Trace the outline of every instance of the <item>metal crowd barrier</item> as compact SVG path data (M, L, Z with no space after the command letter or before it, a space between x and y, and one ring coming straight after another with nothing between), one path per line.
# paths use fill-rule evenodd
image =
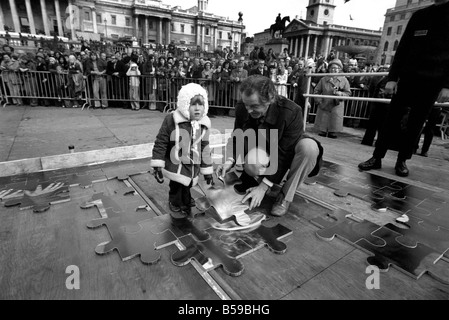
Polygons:
M54 105L64 107L75 107L79 106L84 107L87 103L87 94L85 80L82 76L75 77L75 76L66 72L61 73L48 71L3 71L1 74L2 89L4 96L4 101L3 108L7 105L17 105L28 104L32 106L47 106L52 105L50 101L54 101Z

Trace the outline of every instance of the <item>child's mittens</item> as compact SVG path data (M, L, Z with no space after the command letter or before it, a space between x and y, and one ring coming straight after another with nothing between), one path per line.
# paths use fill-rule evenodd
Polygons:
M205 180L208 186L209 185L214 185L213 176L212 174L206 174L208 175L204 175Z
M162 184L163 182L164 184L164 179L162 171L162 168L158 167L157 167L155 168L154 169L153 175L155 176L155 177L158 183Z

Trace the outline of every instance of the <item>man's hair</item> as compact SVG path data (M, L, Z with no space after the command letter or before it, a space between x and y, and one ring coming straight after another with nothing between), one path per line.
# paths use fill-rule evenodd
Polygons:
M278 95L274 84L272 80L267 77L259 75L254 75L249 77L243 81L240 88L240 92L246 96L250 96L255 93L258 93L261 103L273 103L276 99Z

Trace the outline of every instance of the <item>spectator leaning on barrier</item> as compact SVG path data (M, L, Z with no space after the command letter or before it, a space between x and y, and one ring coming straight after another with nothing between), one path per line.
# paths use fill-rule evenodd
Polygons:
M108 107L107 90L106 73L107 69L106 54L101 52L102 57L98 58L97 54L91 51L90 58L86 64L86 69L85 74L89 77L92 82L92 90L94 101L94 108L100 108L100 107L104 109Z

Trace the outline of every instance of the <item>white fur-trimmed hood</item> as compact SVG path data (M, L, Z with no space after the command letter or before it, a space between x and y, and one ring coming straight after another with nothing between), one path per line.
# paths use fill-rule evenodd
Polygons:
M180 90L178 94L177 101L177 110L183 115L185 119L190 120L190 116L189 111L191 99L197 95L201 95L204 100L204 117L208 114L209 105L208 104L208 96L207 92L201 85L194 83L190 83L183 86Z

